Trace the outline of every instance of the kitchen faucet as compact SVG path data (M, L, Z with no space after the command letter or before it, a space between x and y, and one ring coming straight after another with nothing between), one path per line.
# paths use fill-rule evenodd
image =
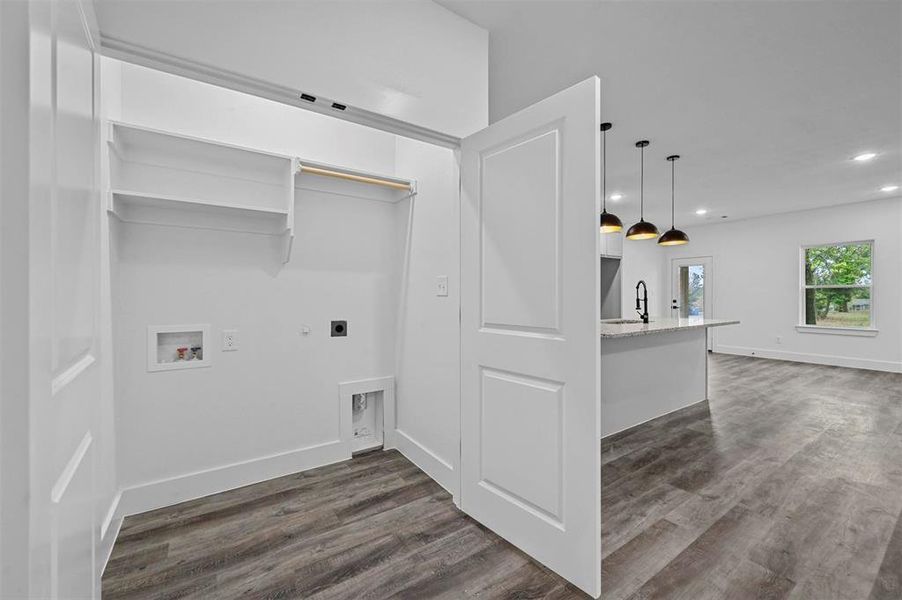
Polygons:
M640 279L636 286L636 310L642 320L645 324L649 323L648 306L648 296L646 283ZM643 296L640 302L639 289L640 285L643 289ZM642 313L640 310L640 304L643 309Z

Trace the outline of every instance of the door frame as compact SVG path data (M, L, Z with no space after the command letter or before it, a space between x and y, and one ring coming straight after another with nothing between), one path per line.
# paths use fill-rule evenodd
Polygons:
M670 317L675 318L672 307L677 298L678 279L676 273L678 267L702 264L705 271L704 304L705 318L710 319L715 317L714 264L714 256L697 256L699 257L672 258L670 268L670 293L671 300L670 307ZM714 333L713 328L707 328L707 351L714 351Z

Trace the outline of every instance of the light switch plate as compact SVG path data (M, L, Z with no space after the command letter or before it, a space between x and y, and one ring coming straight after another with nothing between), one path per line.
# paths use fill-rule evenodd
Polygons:
M222 330L222 351L237 351L239 342L238 335L238 330Z
M448 297L448 276L436 276L436 296L441 297Z

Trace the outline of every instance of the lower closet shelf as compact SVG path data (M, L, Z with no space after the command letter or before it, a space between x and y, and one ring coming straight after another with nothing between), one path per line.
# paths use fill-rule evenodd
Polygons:
M111 193L110 211L120 219L126 222L200 228L271 235L283 234L291 228L288 211L275 209L219 204L210 201L114 189Z

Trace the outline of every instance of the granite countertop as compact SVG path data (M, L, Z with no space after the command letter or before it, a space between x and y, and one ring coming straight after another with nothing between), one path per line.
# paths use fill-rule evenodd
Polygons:
M620 338L687 330L739 324L739 320L715 319L706 319L699 317L691 317L682 319L662 318L652 318L648 324L640 323L617 323L618 319L600 320L599 333L601 338Z

